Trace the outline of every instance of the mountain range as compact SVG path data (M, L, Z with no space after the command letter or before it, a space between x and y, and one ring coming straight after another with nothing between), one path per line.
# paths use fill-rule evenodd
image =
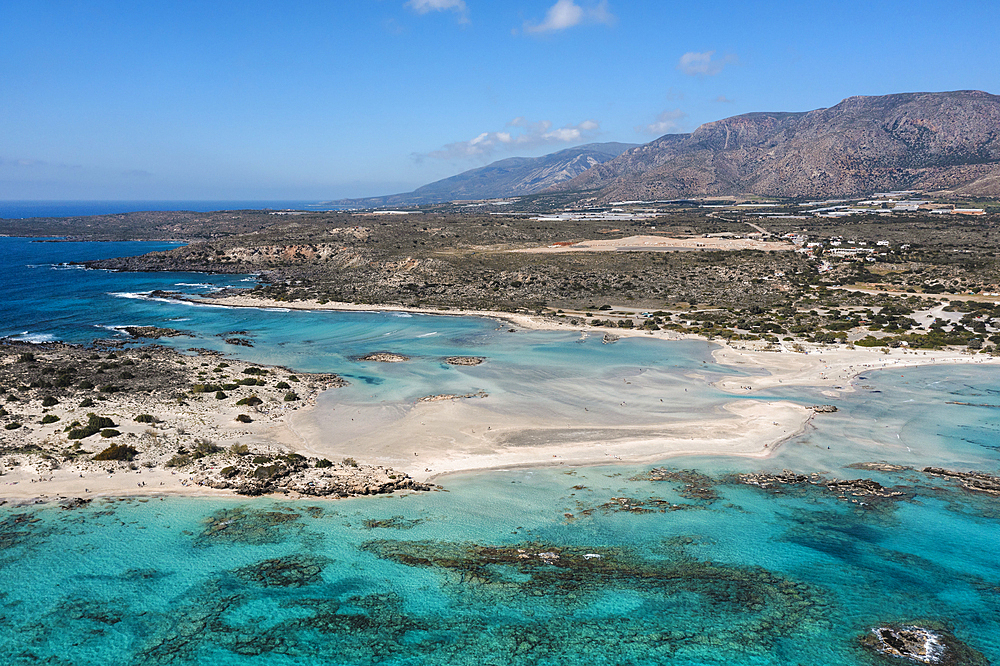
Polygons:
M861 195L877 191L911 189L941 191L973 196L1000 196L1000 97L976 90L849 97L833 107L806 112L750 113L704 124L689 134L669 134L623 153L549 189L553 191L598 190L599 201L650 200L706 195L759 195L781 197L827 197Z
M591 168L614 158L637 144L607 142L582 145L535 158L514 157L505 159L425 185L412 192L378 197L340 200L332 203L347 206L374 207L433 204L459 200L488 199L533 194L573 178Z
M544 192L584 192L604 203L623 200L656 200L706 196L756 195L791 198L852 196L896 190L938 191L960 196L1000 196L1000 97L980 90L848 97L833 107L804 112L753 112L703 124L689 134L667 134L647 144L597 143L570 148L537 158L509 158L432 183L408 193L334 202L345 206L376 207L431 204L460 200L500 198Z

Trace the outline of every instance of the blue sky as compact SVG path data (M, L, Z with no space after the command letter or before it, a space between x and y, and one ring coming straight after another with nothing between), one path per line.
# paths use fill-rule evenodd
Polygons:
M752 111L800 111L834 105L846 96L977 88L1000 95L1000 61L995 40L1000 21L996 0L920 1L765 2L718 0L708 3L631 0L411 0L287 1L145 0L141 2L4 0L0 9L0 199L327 199L401 192L505 156L533 156L592 141L646 142L664 133L691 131L701 123Z

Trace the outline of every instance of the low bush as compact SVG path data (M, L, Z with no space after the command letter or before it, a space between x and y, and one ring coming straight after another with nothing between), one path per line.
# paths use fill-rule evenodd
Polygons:
M291 387L287 382L281 381L275 384L275 388L280 389L290 389Z
M18 422L12 422L10 423L9 423L4 426L6 430L14 430L19 428L22 427L22 424Z
M139 414L133 420L139 423L154 423L157 421L155 417L149 414Z
M248 406L252 407L263 403L263 400L256 396L250 396L239 400L236 404L242 406Z
M115 425L112 419L105 417L100 417L94 414L90 414L88 422L86 426L71 429L68 434L69 439L82 439L88 437L104 430L108 430L114 427ZM120 434L117 430L113 432Z
M287 402L296 401L300 399L298 395L294 392L290 391L286 393L283 399Z
M262 368L252 366L244 369L242 374L253 375L265 375L270 373L268 371Z
M115 429L109 429L104 429L100 432L101 438L108 438L115 437L121 435L121 432Z
M139 452L133 446L126 444L113 444L108 447L94 456L92 460L99 461L132 461Z
M215 394L215 398L218 400L222 400L228 398L228 395L221 390L218 390Z
M90 398L86 398L80 403L79 407L84 408L91 407L94 405L94 401Z
M59 401L55 397L51 396L46 396L42 401L42 407L50 407L59 404Z
M240 414L235 417L235 420L241 423L250 423L254 420L248 415L244 414Z
M59 417L53 414L49 414L44 416L41 420L42 425L47 424L54 423L60 420Z
M333 466L333 463L327 459L318 459L315 465L316 468L328 468Z
M176 454L169 459L164 465L167 467L180 467L188 464L192 461L189 456L182 454Z

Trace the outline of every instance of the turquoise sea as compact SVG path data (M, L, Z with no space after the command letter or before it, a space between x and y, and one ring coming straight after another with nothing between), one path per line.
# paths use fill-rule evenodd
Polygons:
M992 367L954 366L874 372L854 381L855 391L833 400L841 411L820 418L766 461L717 458L673 458L659 465L524 469L451 476L440 480L446 491L337 501L151 498L96 501L78 510L45 504L0 506L0 660L4 664L695 664L906 664L905 660L874 655L860 645L874 626L917 624L950 634L970 648L952 663L1000 663L1000 499L963 490L957 483L919 472L925 465L999 473L1000 381ZM429 393L485 389L514 405L569 415L582 391L611 421L708 411L729 399L709 383L735 371L712 364L710 344L632 339L609 345L575 334L516 331L491 319L364 313L284 312L195 306L144 298L154 288L199 293L217 286L252 284L252 276L111 273L66 267L63 262L162 249L149 243L40 243L0 237L0 336L78 342L121 336L113 327L130 324L169 326L192 334L168 341L179 348L202 347L294 369L338 372L351 382L336 401L395 405ZM764 489L737 483L734 473L785 469L843 479L871 478L899 494L856 503L820 484ZM383 349L412 355L408 365L358 364L355 357ZM815 404L832 400L810 390L779 388L760 396ZM457 353L489 356L481 371L445 366L440 358ZM845 466L884 460L904 467L884 473ZM236 330L255 346L234 348L223 340ZM601 396L614 381L632 395Z

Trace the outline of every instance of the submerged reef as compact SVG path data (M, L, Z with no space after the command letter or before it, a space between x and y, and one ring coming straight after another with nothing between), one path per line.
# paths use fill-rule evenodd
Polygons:
M208 517L204 522L205 526L202 532L194 540L195 546L207 546L219 544L237 544L250 545L277 544L287 539L291 531L301 531L304 527L300 520L304 516L292 508L284 508L277 510L262 510L243 507L220 510Z
M232 573L241 580L265 587L283 587L296 588L316 584L322 580L322 572L330 560L326 558L306 555L294 555L290 556L271 559L236 569Z

